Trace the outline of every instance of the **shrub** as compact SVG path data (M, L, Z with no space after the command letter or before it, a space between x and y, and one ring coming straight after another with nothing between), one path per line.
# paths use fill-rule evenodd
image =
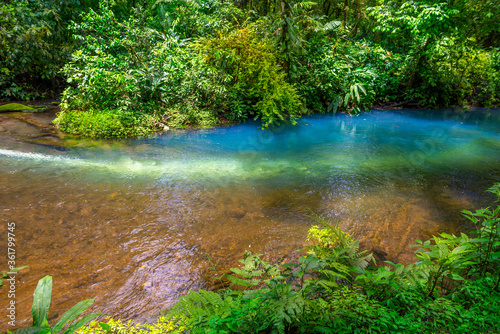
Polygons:
M151 114L139 114L128 111L102 110L98 110L91 109L86 111L72 110L63 110L54 122L62 131L77 135L82 135L94 138L130 137L149 134L157 130L163 130L163 120L159 115Z
M300 57L301 69L297 71L298 89L300 94L305 98L308 109L319 112L330 112L345 111L356 114L372 105L376 98L381 98L393 93L389 89L393 71L390 67L380 68L386 65L387 57L381 49L374 49L361 42L354 42L337 45L332 41L319 38L311 41L306 52ZM381 87L386 87L385 91L381 91Z
M192 126L198 128L209 128L214 126L218 124L217 118L214 112L210 110L206 109L201 109L192 103L188 101L174 105L173 107L167 108L165 113L166 121L169 127L176 128L183 128L188 126Z
M178 45L175 40L168 39L159 44L159 34L138 24L143 13L139 10L133 13L125 23L120 23L106 2L100 2L100 10L96 12L92 10L84 16L81 23L73 25L75 37L81 41L81 49L73 54L70 62L64 67L63 72L68 78L68 82L72 85L65 90L60 104L61 112L55 122L61 130L72 133L86 135L92 137L125 137L146 134L163 128L163 109L170 96L163 89L168 79L176 81L176 76L171 75L173 71L164 70L160 67L165 59L160 56L153 58L152 54L165 54L165 46L175 49ZM179 62L176 52L172 52L172 56L168 60Z
M206 74L210 80L227 87L227 100L225 101L226 115L229 120L236 121L241 121L252 115L263 120L264 127L278 124L289 119L293 123L296 117L301 114L302 104L300 96L295 88L286 81L286 74L281 71L275 49L270 42L257 34L257 29L253 24L246 27L213 37L203 38L196 43L195 48L202 58L202 64L207 67Z

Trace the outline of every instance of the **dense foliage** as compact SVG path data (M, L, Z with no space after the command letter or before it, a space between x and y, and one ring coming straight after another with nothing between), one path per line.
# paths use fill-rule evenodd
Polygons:
M77 20L81 11L92 7L91 1L81 0L54 1L13 0L0 3L0 99L9 100L26 100L53 96L57 92L64 86L64 79L59 73L60 69L69 59L74 47L68 27L69 23L73 20Z
M172 127L210 127L222 122L237 122L250 118L261 119L265 127L294 120L303 113L344 111L356 113L377 103L403 105L409 102L425 107L435 107L475 105L488 107L500 103L500 4L494 0L460 0L456 1L424 0L403 1L395 0L325 0L317 2L298 0L265 1L179 0L103 0L69 1L11 0L0 5L0 99L28 99L49 96L65 85L58 125L64 131L96 137L134 136Z
M53 284L51 276L45 276L44 278L40 279L33 295L32 314L33 326L16 330L13 332L7 330L7 334L17 333L22 334L30 333L33 334L55 334L57 333L72 334L78 329L100 315L100 313L88 314L76 320L86 309L92 305L94 301L93 299L80 301L70 309L62 315L62 317L57 321L53 327L50 327L48 320L49 316L49 311L52 295L52 286Z

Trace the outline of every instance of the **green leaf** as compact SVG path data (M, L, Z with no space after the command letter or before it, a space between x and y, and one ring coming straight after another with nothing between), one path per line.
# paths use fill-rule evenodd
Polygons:
M356 83L353 87L352 85L351 95L354 95L356 98L356 102L359 103L360 101L360 96L358 90L358 86ZM352 91L354 91L354 94L352 94Z
M230 268L230 270L236 274L240 275L246 278L257 277L255 276L260 276L264 273L262 272L264 271L260 270L249 271L238 268Z
M66 324L73 321L84 311L89 307L92 305L95 300L96 299L88 299L90 300L85 300L81 301L74 306L64 314L56 324L53 329L53 333L58 333L64 326Z
M71 334L77 330L78 329L102 314L103 313L92 313L94 314L90 314L86 315L83 317L78 321L73 323L64 333L65 334Z
M456 254L463 253L463 252L468 250L469 247L465 246L459 246L457 247L452 250L452 254Z
M99 325L100 327L109 332L111 331L111 326L106 323L102 322L100 322Z
M349 99L351 95L349 92L345 97L344 100L344 107L346 107L349 101Z
M47 320L51 301L52 287L52 276L46 276L39 281L33 296L32 312L33 322L33 327L48 327L48 322Z
M396 265L395 275L398 276L402 274L405 268L405 266L401 264L398 263L397 267Z
M487 238L476 238L469 241L472 243L488 243L490 240Z
M362 84L359 84L359 88L366 96L366 91Z
M456 274L452 274L451 277L452 279L457 280L464 280L464 278Z
M255 284L252 284L246 280L240 278L235 276L227 275L226 273L226 278L232 283L236 285L240 285L242 286L249 287Z
M500 252L495 252L491 254L491 256L492 260L496 260L500 258Z
M20 334L34 334L32 333L41 334L46 334L51 333L50 328L48 327L27 327L29 328L25 328L14 331L13 333Z

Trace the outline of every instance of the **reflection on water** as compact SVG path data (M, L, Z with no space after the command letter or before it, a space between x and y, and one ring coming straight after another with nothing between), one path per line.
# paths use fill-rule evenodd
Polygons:
M31 298L38 279L48 274L55 278L51 314L54 319L81 299L97 298L92 310L127 319L150 320L188 289L212 287L204 255L208 252L224 271L235 265L247 250L268 254L268 258L276 259L301 247L312 221L305 216L308 208L319 214L340 221L344 229L356 234L364 246L374 252L378 258L410 262L412 240L445 231L454 233L467 228L458 211L489 204L491 199L483 191L500 179L500 110L467 112L374 112L356 116L319 116L303 118L297 126L284 126L273 131L259 130L256 123L209 130L171 132L153 138L95 142L67 140L67 149L31 145L11 138L0 137L0 246L5 250L7 222L17 222L17 264L30 266L20 274L17 293L18 317L26 325L30 316ZM0 309L5 309L7 298L1 297ZM6 317L1 317L0 328L7 326Z

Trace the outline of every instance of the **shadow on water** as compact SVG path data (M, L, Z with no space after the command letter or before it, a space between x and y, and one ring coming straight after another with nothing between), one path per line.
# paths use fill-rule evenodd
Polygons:
M474 114L449 111L435 112L373 112L356 116L315 116L303 118L297 126L284 126L273 131L261 130L253 123L209 130L171 132L151 138L94 142L66 139L66 150L56 150L47 145L33 144L0 132L0 219L1 247L5 250L7 222L16 222L16 264L30 266L19 274L16 297L19 325L26 325L30 317L31 297L38 280L47 274L55 277L51 314L54 319L81 299L97 298L92 310L127 319L146 321L153 319L189 289L213 287L204 254L211 254L223 271L235 266L246 250L261 253L269 259L277 259L284 255L292 256L303 246L308 229L314 222L306 216L308 209L339 222L344 229L356 235L378 258L406 262L413 261L410 246L417 239L425 239L438 232L458 233L468 228L458 211L489 205L491 200L483 191L500 179L500 110L488 110ZM7 298L0 298L0 308L5 310ZM0 327L6 327L6 318L0 318Z

